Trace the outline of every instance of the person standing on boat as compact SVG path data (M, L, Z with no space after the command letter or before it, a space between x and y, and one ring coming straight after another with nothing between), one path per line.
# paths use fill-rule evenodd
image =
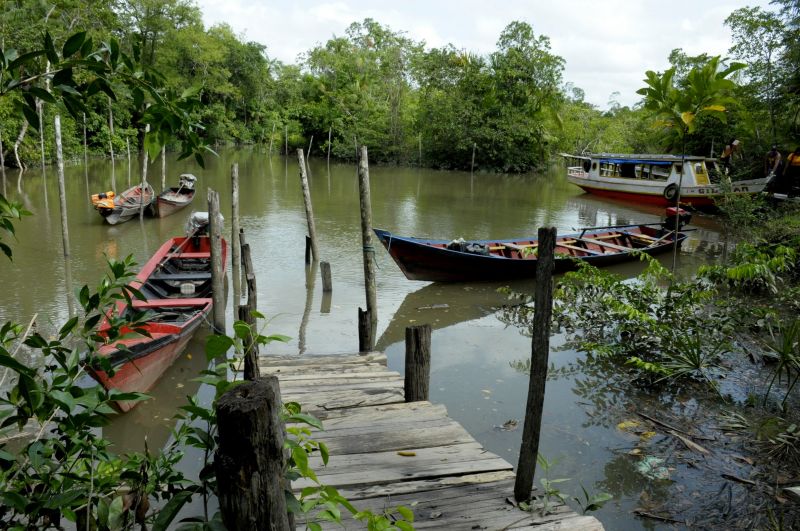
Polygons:
M767 190L771 192L779 191L783 184L782 173L782 155L778 150L776 145L772 145L771 149L767 153L765 157L764 172L764 177L767 178Z
M787 157L783 172L784 179L788 188L788 195L792 196L797 194L796 193L797 188L800 187L800 146L798 146L793 153L790 153Z
M732 139L725 147L721 155L720 160L722 164L724 173L729 176L732 163L732 159L734 154L738 152L740 148L740 142L736 139Z

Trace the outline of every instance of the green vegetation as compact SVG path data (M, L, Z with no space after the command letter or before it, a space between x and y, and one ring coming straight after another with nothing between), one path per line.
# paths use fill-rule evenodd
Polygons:
M679 48L670 53L670 70L648 74L648 83L658 80L698 95L709 94L712 79L724 78L726 103L695 98L691 108L663 100L688 128L684 139L677 141L672 127L652 127L649 104L621 107L610 94L609 109L602 111L585 101L582 89L562 80L564 60L551 52L549 37L524 22L512 22L499 34L495 51L482 55L466 52L456 43L434 49L370 18L353 24L342 34L303 53L297 64L284 64L271 58L264 43L246 42L225 24L204 28L199 10L190 0L127 0L86 5L57 1L51 5L25 0L4 4L0 37L9 58L38 50L47 31L55 42L65 42L72 33L85 31L86 44L74 41L59 54L39 54L26 60L27 89L0 103L0 121L6 164L34 165L40 161L39 137L27 131L37 128L43 112L45 159L53 160L52 109L39 104L63 89L58 64L73 54L105 63L113 70L135 67L140 72L162 72L163 96L184 94L202 104L184 108L189 123L204 124L202 129L172 131L173 142L219 144L259 143L283 152L285 134L290 149L312 146L312 155L354 160L357 145L369 145L372 161L460 169L470 168L475 147L475 167L484 170L522 172L544 166L557 151L657 152L671 150L697 154L719 153L730 138L739 138L745 148L737 170L760 173L765 149L775 141L785 149L800 129L800 44L796 4L788 0L773 1L774 9L741 8L726 19L734 40L729 59L716 59L704 54L689 57ZM64 148L68 158L82 155L83 110L75 104L85 104L89 149L95 155L124 151L126 139L143 148L145 124L174 124L173 120L154 120L146 115L156 112L134 91L110 98L103 83L85 98L65 98L73 119L64 120ZM91 81L77 71L72 79L79 84ZM703 112L725 118L724 123L701 116ZM115 91L120 82L110 79L107 87ZM14 110L21 104L27 109L24 116ZM748 64L739 72L734 59ZM123 53L132 63L116 61ZM167 136L150 135L162 143ZM108 122L113 114L114 134Z

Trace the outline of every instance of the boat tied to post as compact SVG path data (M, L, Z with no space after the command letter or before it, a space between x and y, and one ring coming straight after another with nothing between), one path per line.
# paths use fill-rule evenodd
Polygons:
M373 231L406 277L411 280L434 281L438 282L506 280L535 278L538 253L538 238L531 237L491 240L441 240L400 236L378 228ZM682 208L669 207L664 220L658 223L622 225L585 228L577 232L558 236L555 243L555 273L576 269L580 261L600 267L637 259L641 253L653 255L665 252L684 241L687 235L680 230L691 220L691 214Z

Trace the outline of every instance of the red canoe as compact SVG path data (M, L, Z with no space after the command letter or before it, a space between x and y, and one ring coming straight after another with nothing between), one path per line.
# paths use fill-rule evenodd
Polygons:
M131 285L140 290L147 301L134 300L133 305L134 310L150 310L153 314L144 327L152 337L135 334L114 343L102 345L96 355L109 359L113 374L100 369L98 364L90 361L86 365L90 374L106 389L116 389L123 392L147 392L180 355L196 330L204 321L212 308L210 244L209 236L195 236L189 237L176 237L165 242L145 265ZM118 401L117 405L123 413L131 409L139 402L133 401ZM228 245L222 240L222 261L224 270ZM115 309L119 312L131 311L122 301ZM119 349L121 343L126 349ZM103 334L102 325L99 332Z

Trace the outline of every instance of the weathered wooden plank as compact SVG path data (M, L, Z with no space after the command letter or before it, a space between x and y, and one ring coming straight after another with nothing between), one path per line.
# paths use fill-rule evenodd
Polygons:
M358 454L335 455L331 457L327 466L323 465L320 457L316 455L309 458L309 463L316 469L323 473L330 474L338 473L342 470L353 471L392 465L405 469L422 466L426 466L431 463L464 461L469 460L482 460L497 457L496 455L485 450L479 442L471 442L427 448L417 448L406 452L414 455L400 455L395 451Z
M349 384L342 385L337 383L326 382L312 383L301 383L295 382L294 385L289 384L280 386L283 392L294 394L316 394L334 391L363 391L367 392L372 389L385 390L396 388L403 388L403 379L395 379L393 380L388 378L384 380L374 381L360 381Z
M333 372L341 374L353 373L372 372L379 370L385 370L385 366L377 362L360 364L347 364L337 367L331 368L327 368L323 365L313 366L271 366L259 365L261 372L265 374L275 374L277 377L286 374L328 373Z
M339 391L331 391L315 394L311 396L301 393L286 392L283 398L287 401L298 401L302 403L304 411L314 414L322 410L339 409L392 403L404 400L402 389L367 389L358 391L343 390Z
M387 364L387 357L384 353L376 352L371 352L364 354L326 355L314 356L262 356L259 361L259 365L266 366L276 365L283 366L326 365L334 367L338 365L349 364L353 364L370 363L374 362Z
M446 427L455 427L460 425L448 417L443 416L433 416L427 419L411 420L407 418L406 422L392 424L388 423L344 426L337 428L328 428L314 436L318 439L326 442L339 438L358 438L367 437L371 438L382 437L390 433L403 432L408 432L408 430L425 430ZM424 447L431 447L428 444Z
M377 485L357 485L339 488L340 494L350 500L360 500L377 497L393 497L403 494L408 494L420 492L427 492L450 488L455 486L488 483L505 480L512 480L514 476L513 470L505 470L501 471L477 473L420 480Z
M363 415L367 416L383 414L389 416L405 414L409 411L423 410L430 407L444 408L444 406L438 404L434 406L429 402L420 402L410 403L401 402L395 403L365 406L343 410L329 410L321 412L318 417L322 420L327 420L351 418L356 418L357 415Z
M384 368L383 370L367 372L340 372L336 371L314 372L310 371L306 372L296 372L280 374L280 381L291 386L293 382L317 381L334 381L338 383L348 383L341 380L352 380L361 379L365 380L383 378L404 378L400 373L393 371L389 371Z
M414 402L405 404L415 407L400 409L388 409L392 404L385 406L378 406L374 408L353 408L351 415L330 417L323 422L324 432L331 433L339 429L368 425L378 427L388 426L445 417L447 416L446 408L441 405L432 405L428 402Z
M331 453L338 455L360 453L407 450L473 442L475 440L458 424L454 422L443 426L411 429L401 432L394 432L390 431L377 433L369 436L359 435L340 437L321 438L326 444Z

